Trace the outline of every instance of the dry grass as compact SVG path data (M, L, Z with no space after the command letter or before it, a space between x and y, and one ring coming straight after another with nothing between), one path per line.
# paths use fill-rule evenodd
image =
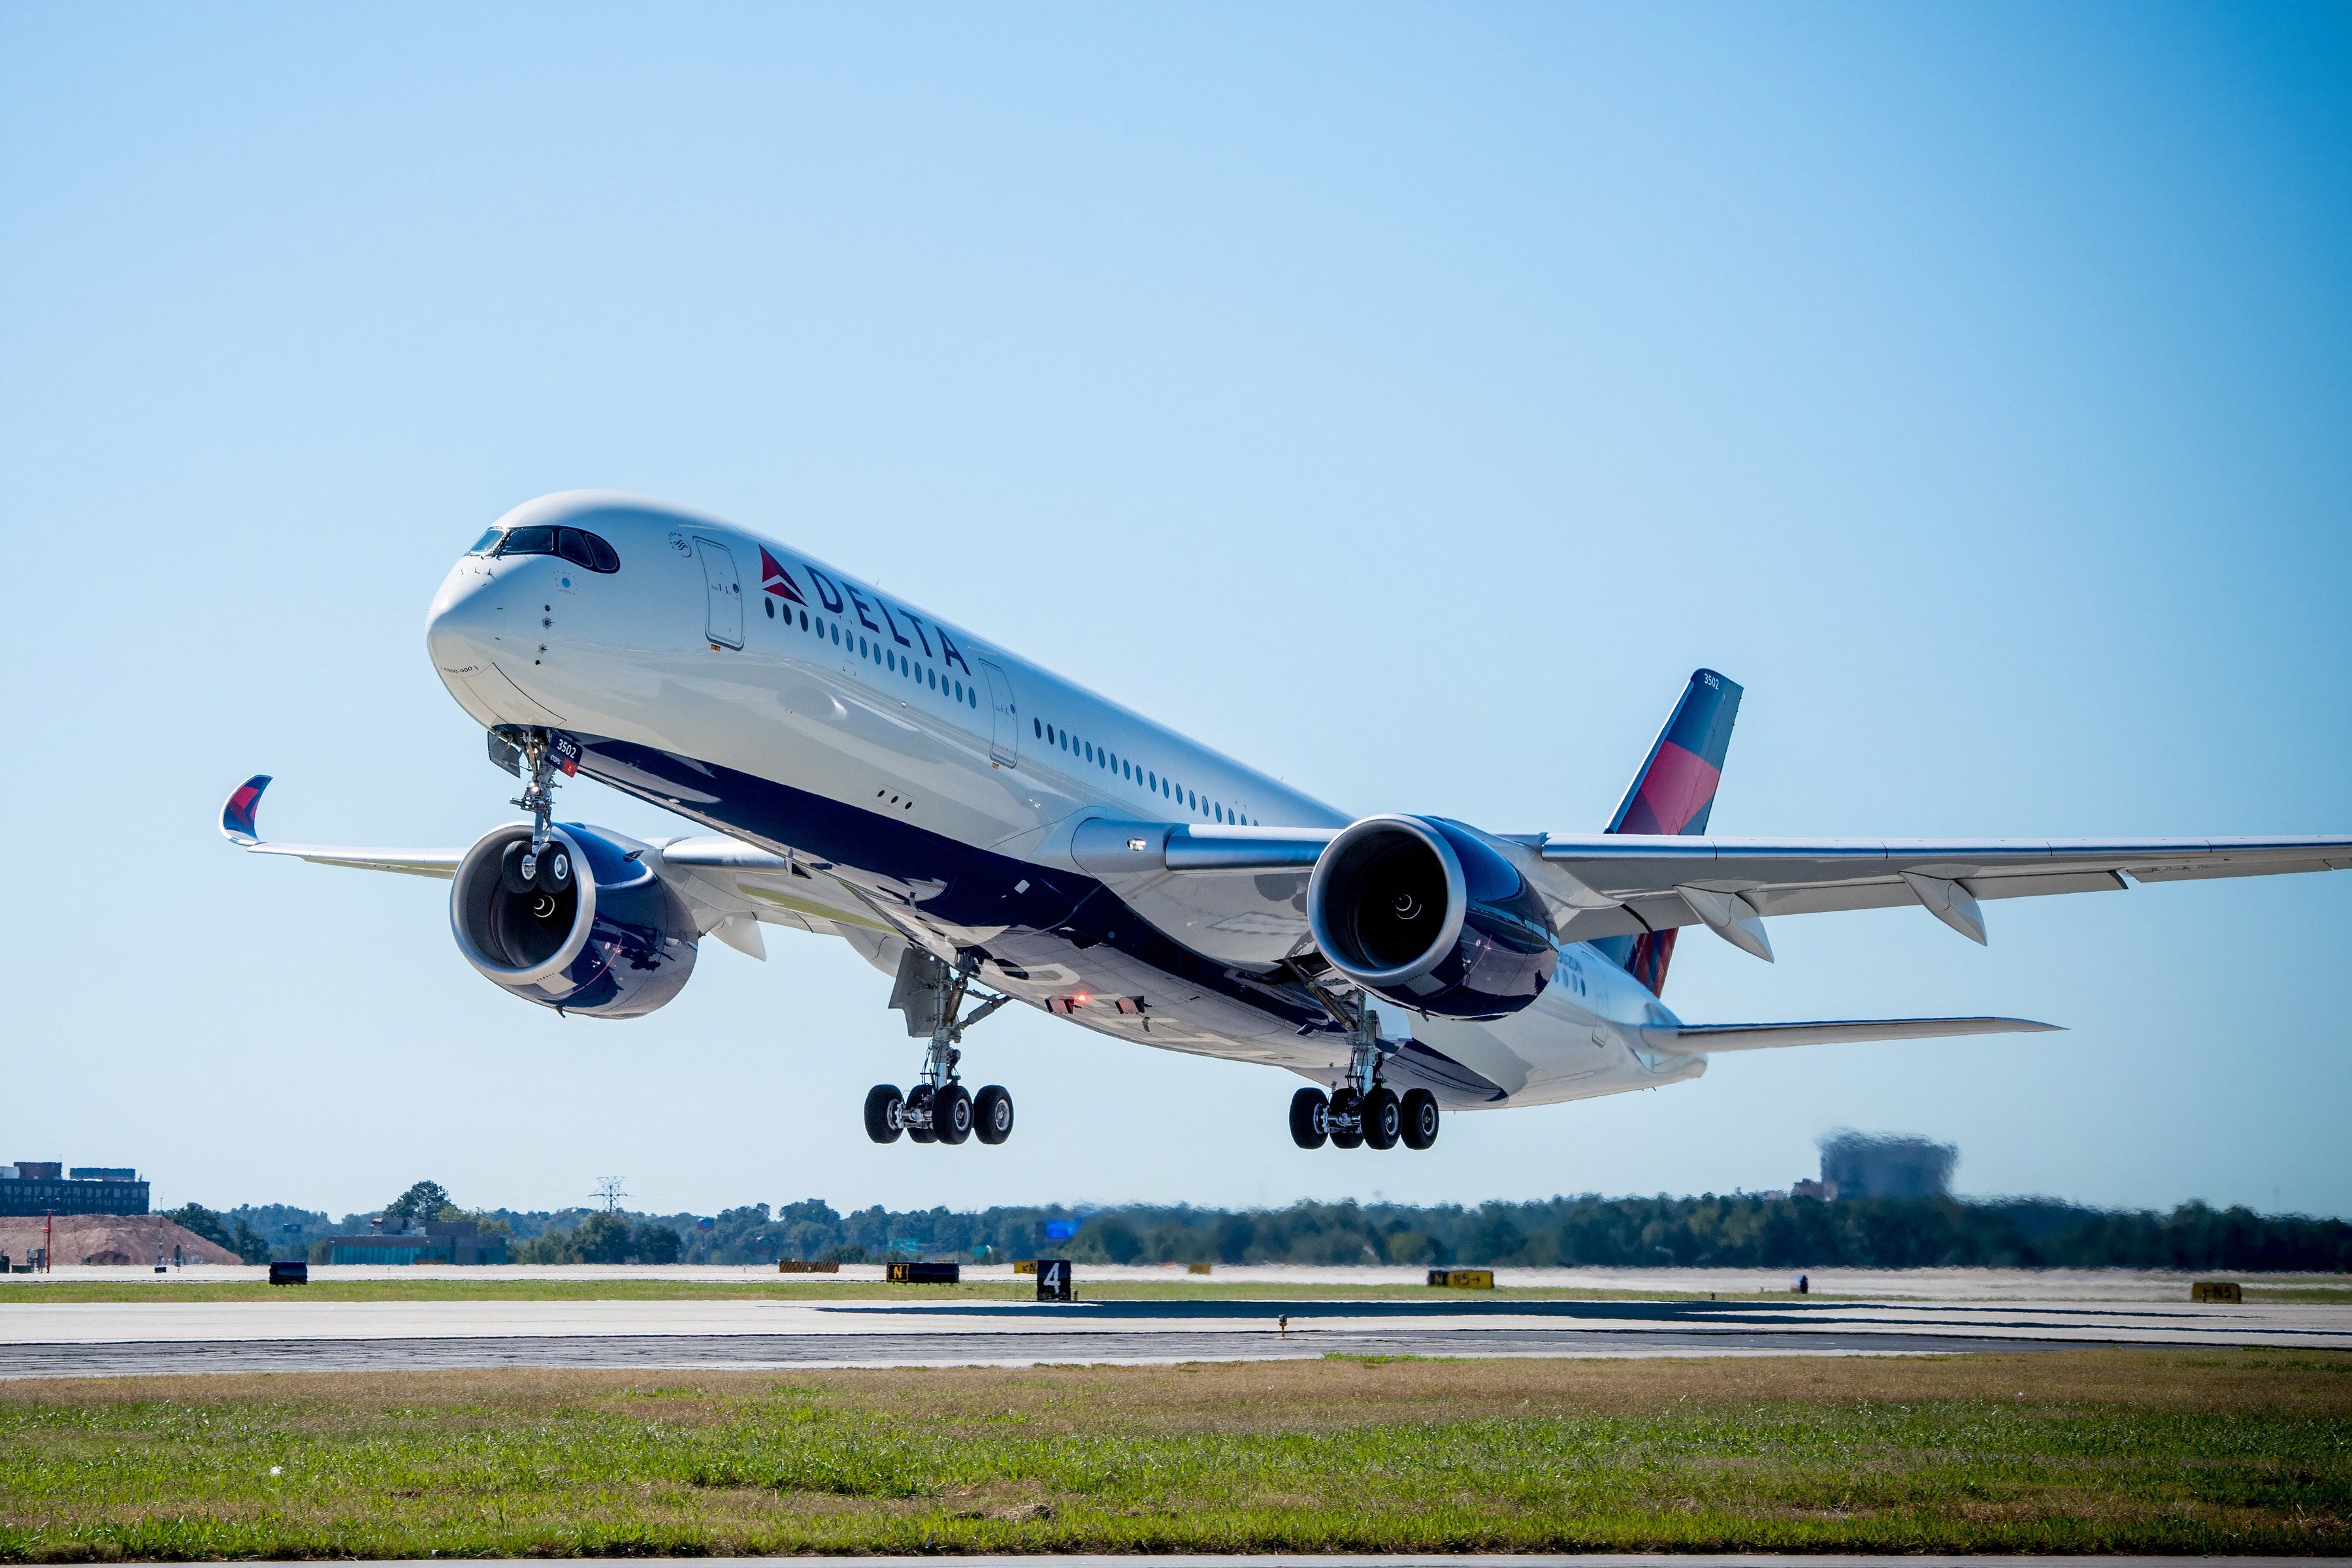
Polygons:
M559 1371L217 1376L0 1384L0 1556L15 1559L801 1551L1823 1549L1924 1551L2344 1552L2352 1541L2352 1357L2273 1352L2083 1352L1949 1358L1445 1361L1358 1359L1132 1368L633 1374Z

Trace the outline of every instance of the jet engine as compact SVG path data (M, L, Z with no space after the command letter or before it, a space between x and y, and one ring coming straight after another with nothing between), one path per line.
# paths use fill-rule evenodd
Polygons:
M1376 996L1405 1008L1448 1017L1486 1019L1513 1013L1533 1002L1549 981L1559 957L1542 902L1515 867L1463 826L1440 818L1381 815L1358 821L1333 838L1316 861L1307 894L1309 927L1322 954L1339 973Z
M679 898L642 858L645 847L578 824L551 826L549 844L530 866L530 826L512 823L492 830L471 847L456 870L451 898L452 930L461 952L480 973L517 996L564 1012L609 1018L640 1016L669 1002L688 982L696 958L697 929Z

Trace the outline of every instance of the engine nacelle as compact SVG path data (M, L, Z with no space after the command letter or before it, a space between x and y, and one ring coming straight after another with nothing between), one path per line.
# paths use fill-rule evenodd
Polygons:
M1514 866L1462 826L1442 819L1381 815L1356 822L1329 842L1315 864L1307 896L1310 930L1324 957L1342 974L1376 996L1414 1011L1457 1018L1496 1017L1515 1012L1533 1002L1549 982L1559 959L1543 903Z
M535 881L520 879L513 863L529 847L530 826L511 824L494 829L473 846L456 871L451 898L451 926L460 952L479 973L515 995L564 1012L610 1018L639 1016L661 1007L680 991L690 975L696 956L696 927L677 894L625 844L579 824L554 826L542 859L551 862Z

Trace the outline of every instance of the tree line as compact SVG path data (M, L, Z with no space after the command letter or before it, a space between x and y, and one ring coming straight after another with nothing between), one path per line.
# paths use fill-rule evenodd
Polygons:
M2352 1223L2190 1203L2167 1212L2099 1210L2047 1199L1870 1199L1833 1202L1745 1194L1667 1197L1561 1196L1530 1202L1424 1206L1303 1202L1276 1209L1239 1211L1176 1205L1003 1206L976 1211L867 1208L843 1213L821 1200L740 1205L711 1215L460 1209L436 1184L421 1183L381 1211L403 1219L468 1219L507 1240L509 1261L758 1264L787 1259L867 1262L917 1257L985 1261L1053 1255L1091 1263L1261 1263L1805 1268L1968 1267L2352 1271ZM250 1258L268 1247L257 1209L216 1214L190 1205L171 1216ZM299 1254L323 1247L309 1226L279 1225ZM370 1215L351 1215L343 1233L364 1232Z

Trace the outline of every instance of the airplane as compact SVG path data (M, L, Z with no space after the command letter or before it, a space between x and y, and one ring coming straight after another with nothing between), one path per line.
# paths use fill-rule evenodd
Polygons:
M394 849L278 844L258 837L259 774L228 797L221 831L248 851L450 880L450 930L460 954L496 985L562 1014L616 1019L647 1015L679 994L705 937L763 960L762 925L838 936L887 976L909 1038L927 1042L916 1083L871 1089L864 1126L875 1142L1003 1143L1015 1118L1004 1087L967 1088L960 1069L967 1031L1014 1001L1128 1043L1286 1068L1311 1081L1293 1094L1288 1131L1300 1148L1430 1148L1444 1111L1557 1103L1697 1079L1717 1051L2043 1030L2054 1026L2006 1016L1685 1024L1660 999L1679 932L1694 925L1769 962L1768 918L1913 906L1982 944L1987 900L2352 866L2352 837L1896 840L1712 837L1706 831L1743 689L1712 669L1695 672L1600 834L1496 833L1433 814L1354 815L1323 803L782 542L697 511L618 494L573 490L532 500L499 518L451 568L427 615L426 649L448 693L485 731L491 759L521 780L524 820L501 823L467 848ZM674 813L708 832L647 840L553 816L553 791L582 774Z

